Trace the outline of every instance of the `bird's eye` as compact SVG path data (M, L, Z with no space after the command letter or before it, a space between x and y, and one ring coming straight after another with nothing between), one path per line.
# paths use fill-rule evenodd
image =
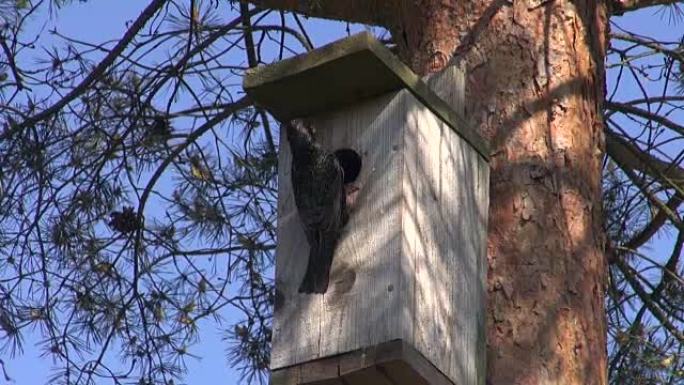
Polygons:
M362 166L362 158L357 152L352 149L347 148L343 148L335 151L334 153L340 165L344 171L344 184L350 183L355 181L360 173Z

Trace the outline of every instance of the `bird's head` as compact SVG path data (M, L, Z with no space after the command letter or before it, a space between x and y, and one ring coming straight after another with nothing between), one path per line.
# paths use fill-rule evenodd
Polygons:
M315 129L314 126L310 121L303 119L294 119L286 123L285 123L288 140L292 142L293 140L298 141L314 142Z
M301 119L296 119L284 124L288 141L294 157L303 158L310 156L316 146L315 142L313 125L308 121Z

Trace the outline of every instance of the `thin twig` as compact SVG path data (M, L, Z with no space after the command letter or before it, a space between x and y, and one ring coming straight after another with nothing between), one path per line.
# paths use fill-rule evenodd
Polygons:
M114 48L109 53L88 75L82 82L75 87L66 95L54 104L42 111L18 124L0 136L0 141L10 137L20 130L34 125L49 118L83 93L95 82L102 77L104 73L118 58L128 45L145 25L157 12L165 3L168 0L152 0L149 5L145 8Z

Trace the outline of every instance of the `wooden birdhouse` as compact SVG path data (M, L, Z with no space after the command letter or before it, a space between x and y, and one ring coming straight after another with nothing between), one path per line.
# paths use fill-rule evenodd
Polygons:
M350 215L336 245L327 291L323 294L302 294L298 290L306 270L309 248L292 193L290 148L283 132L280 139L276 290L271 360L272 384L484 384L485 356L485 283L489 169L487 143L468 127L458 111L463 109L463 75L455 66L425 83L368 33L362 33L281 62L251 70L245 78L244 88L253 100L281 121L304 117L315 129L315 139L325 150L352 149L362 158L360 173L353 183L357 189Z

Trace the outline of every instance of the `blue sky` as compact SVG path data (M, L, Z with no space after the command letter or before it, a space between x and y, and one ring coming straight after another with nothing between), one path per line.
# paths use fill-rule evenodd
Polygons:
M56 27L62 34L92 42L99 42L119 38L125 30L127 21L134 19L147 2L137 0L103 1L92 0L85 3L75 1L63 9L56 13L48 28ZM190 353L202 358L198 360L188 359L188 373L185 383L194 385L208 383L233 384L238 382L238 375L228 367L225 350L227 346L220 331L207 322L200 324L201 342L190 349ZM41 385L47 383L53 361L40 358L38 350L31 348L35 340L26 335L24 355L12 359L4 358L7 369L15 384L26 385ZM668 24L667 19L655 14L654 9L647 9L613 19L622 26L645 35L670 40L677 40L683 31L681 25ZM346 34L346 24L310 20L310 32L316 46L329 42ZM656 243L650 245L652 255L664 251L671 240L662 236ZM625 99L639 96L632 87L627 87L623 90ZM36 56L42 55L44 51L37 50ZM355 26L352 31L362 28Z
M40 42L34 52L21 56L24 60L44 57L45 53L41 47L49 48L53 40L47 32L55 28L60 34L92 43L109 41L120 38L126 30L126 23L136 18L142 9L147 5L147 1L105 1L92 0L85 2L75 1L54 13L48 23L41 31L37 21L44 21L46 15L34 16L34 22L26 32L33 34L41 33ZM240 375L228 365L226 350L228 344L223 340L224 332L209 320L203 320L198 323L201 343L189 348L189 353L200 358L196 359L190 358L186 360L188 373L184 382L188 384L219 383L224 384L238 384ZM3 357L9 376L14 380L14 384L27 385L40 385L48 383L51 375L51 369L55 363L50 359L40 357L40 351L33 346L39 341L39 335L24 333L24 354L15 358ZM346 34L346 24L310 20L313 43L318 46L334 40ZM358 26L352 26L352 33L362 29ZM228 321L223 327L230 325L230 314L226 317ZM4 382L0 375L0 385Z

